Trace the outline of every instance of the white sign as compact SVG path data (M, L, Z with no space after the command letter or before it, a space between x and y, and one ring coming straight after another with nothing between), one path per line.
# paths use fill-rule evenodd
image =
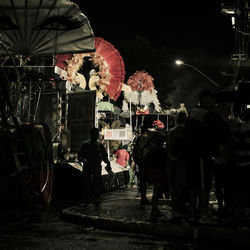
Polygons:
M104 139L107 140L132 140L132 131L129 129L105 129L104 132Z

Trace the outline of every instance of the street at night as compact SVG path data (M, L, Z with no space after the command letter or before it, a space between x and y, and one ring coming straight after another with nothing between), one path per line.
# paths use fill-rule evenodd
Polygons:
M209 1L200 3L184 1L161 2L153 1L99 2L72 0L14 0L10 1L0 0L0 242L0 249L163 249L169 250L228 249L244 249L250 246L250 121L249 26L250 7L248 0Z
M227 225L223 224L203 227L196 225L189 224L187 220L175 222L171 221L171 209L169 200L161 200L161 208L164 213L164 217L160 219L155 219L150 216L150 205L142 209L139 204L139 195L138 190L125 188L104 194L103 203L100 208L91 207L87 210L79 205L79 200L75 199L63 199L57 200L51 208L43 209L37 209L33 211L21 211L13 210L1 215L0 239L1 241L0 245L1 249L158 249L175 250L182 249L186 250L197 249L222 249L222 247L227 247L227 249L238 249L238 246L246 247L249 243L248 238L249 230L247 225ZM150 198L152 194L152 186L148 191L148 197ZM154 232L150 232L149 225L156 228ZM62 219L61 211L67 215ZM81 215L89 219L85 220L81 220ZM73 219L70 214L77 215ZM158 223L158 229L155 227Z

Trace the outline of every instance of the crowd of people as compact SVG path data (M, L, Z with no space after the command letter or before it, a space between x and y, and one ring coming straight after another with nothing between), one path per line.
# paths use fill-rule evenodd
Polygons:
M245 111L241 122L232 127L229 123L218 111L214 94L209 90L203 90L199 96L199 105L195 107L188 113L180 111L176 114L174 126L167 131L163 126L152 128L142 125L140 133L137 137L130 155L126 148L119 148L115 154L117 163L126 168L129 164L131 170L137 176L139 191L141 196L140 205L152 204L151 216L163 216L158 207L159 198L164 197L171 200L174 217L184 217L206 224L215 222L216 218L209 211L209 204L211 189L214 189L218 205L217 216L225 216L229 217L250 215L250 185L248 180L250 172L250 110ZM82 145L78 156L81 161L86 163L86 171L83 175L85 184L89 187L94 186L94 193L96 204L100 203L100 172L102 159L107 164L107 168L111 170L110 163L105 148L98 143L97 139L98 129L93 129L90 140ZM153 194L151 203L146 197L148 183L153 184ZM90 197L83 197L88 204ZM88 153L91 149L92 153Z
M215 97L211 91L206 90L201 92L199 98L200 105L192 109L187 116L183 113L178 113L176 121L176 126L171 129L168 134L169 177L171 190L173 199L173 209L177 216L181 216L187 213L186 203L189 203L188 211L190 219L197 220L201 223L213 223L214 217L208 212L211 187L217 170L223 174L222 165L226 165L227 172L231 163L229 156L229 152L232 147L233 137L230 128L226 122L219 114L216 109L216 104ZM218 212L229 212L228 204L224 202L224 187L219 189L219 181L221 185L224 180L216 178L217 183L216 196L220 190L221 193Z

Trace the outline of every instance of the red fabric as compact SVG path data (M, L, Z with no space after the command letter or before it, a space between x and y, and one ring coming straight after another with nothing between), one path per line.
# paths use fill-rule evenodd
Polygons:
M122 89L122 85L124 81L125 77L125 69L123 59L116 48L113 45L106 41L102 38L96 37L95 40L95 45L96 53L102 57L107 64L109 69L110 79L109 84L106 88L106 92L110 97L110 98L115 100L115 102L120 95Z
M73 54L59 54L57 55L56 56L56 66L64 70L65 70L65 69L67 65L66 60L68 60L72 58Z
M105 62L108 66L108 69L110 77L109 83L106 87L105 92L110 96L111 100L112 98L115 102L120 95L122 90L122 86L124 82L125 78L125 69L123 59L117 49L111 44L102 38L96 37L95 38L95 47L96 51L95 54L99 55ZM61 55L56 55L56 65L60 68L65 70L67 66L66 60L72 59L73 55L71 54L63 54Z
M164 125L160 120L157 120L153 121L152 127L153 125L155 128L155 126L161 129L164 129L165 126Z
M117 162L120 165L124 167L126 167L127 164L126 164L129 159L129 153L124 149L118 149L115 155L116 155L117 159L116 163Z
M136 115L142 115L149 114L151 112L148 110L144 110L146 111L138 111L137 110Z
M154 81L153 77L146 72L144 71L137 71L132 75L130 76L127 82L127 85L129 85L133 91L137 91L142 92L147 90L150 91L154 88L153 79Z

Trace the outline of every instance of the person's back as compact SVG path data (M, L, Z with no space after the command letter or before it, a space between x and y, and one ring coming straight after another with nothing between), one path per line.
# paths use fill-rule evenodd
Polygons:
M141 195L141 205L144 205L148 203L147 199L146 198L146 185L148 178L148 170L150 165L150 161L149 159L151 155L160 143L163 143L165 139L164 138L160 132L152 131L148 131L145 127L142 132L142 134L137 140L134 147L133 152L133 158L138 167L139 171L138 175L139 179L139 188Z
M133 157L136 164L140 165L144 163L145 163L146 158L149 150L147 150L147 145L150 139L153 135L153 133L149 131L146 131L139 136L134 146L133 151Z
M168 166L167 164L168 171L169 185L172 201L172 209L174 215L183 214L185 213L184 209L186 201L186 195L188 190L187 181L187 173L186 162L188 147L186 139L186 123L187 117L186 113L181 111L182 112L177 113L176 120L176 125L168 131Z
M117 160L116 162L123 167L126 167L129 159L129 154L126 149L118 149L116 153Z
M88 204L91 200L92 193L96 204L98 207L100 203L100 198L102 186L101 175L102 167L101 162L103 161L107 164L106 168L111 170L110 163L109 158L108 160L108 155L103 144L98 141L99 135L99 130L96 128L92 128L90 131L90 139L83 142L78 153L78 158L80 162L83 162L83 168L82 172L83 182L83 204Z
M216 105L214 94L210 91L206 90L200 93L200 105L193 108L189 114L189 117L187 125L188 129L188 133L190 133L190 137L193 137L193 144L198 143L197 148L194 149L202 156L211 158L219 154L219 145L227 143L230 139L231 135L230 129L226 122L222 118L218 112Z
M98 141L93 141L90 139L85 141L84 141L79 152L79 158L84 158L86 162L86 167L91 169L94 171L98 171L102 170L100 168L103 157L106 157L106 154L104 146Z
M219 155L219 144L226 142L227 132L227 128L226 124L217 112L216 104L214 95L210 90L205 90L200 93L199 97L200 105L193 108L193 109L189 114L189 118L186 125L186 128L189 139L189 143L190 156L187 161L188 169L188 176L190 187L192 212L195 213L198 211L200 214L199 223L214 223L213 219L209 217L208 212L209 195L212 183L213 165L213 158ZM199 202L199 209L197 210L197 199Z
M168 152L169 160L184 160L186 155L186 152L187 148L186 148L184 135L185 131L185 125L183 124L179 124L169 130L168 135Z
M190 151L190 153L189 151L191 157L199 157L203 155L204 155L205 151L204 146L205 148L206 142L206 141L204 137L206 136L206 132L210 131L206 131L206 127L204 123L204 117L208 112L208 110L204 108L200 107L196 107L189 113L189 118L187 119L186 128L186 132L188 139L189 137L190 148L189 146Z

